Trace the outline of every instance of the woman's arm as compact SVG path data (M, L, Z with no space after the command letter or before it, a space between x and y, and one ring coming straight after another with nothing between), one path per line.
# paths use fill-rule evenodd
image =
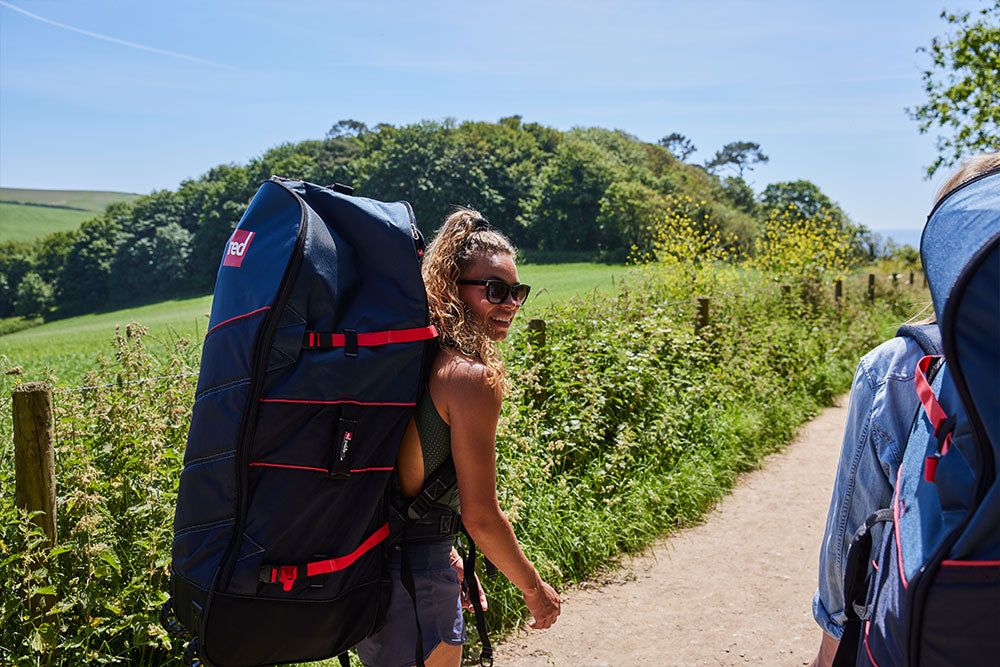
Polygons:
M527 605L535 620L531 627L548 628L559 614L560 600L554 590L540 578L535 568L523 553L510 524L497 502L495 444L496 427L500 412L501 398L486 382L485 371L481 364L455 355L444 364L432 380L431 390L435 403L445 408L445 417L451 428L451 446L457 474L463 524L484 555L522 591Z

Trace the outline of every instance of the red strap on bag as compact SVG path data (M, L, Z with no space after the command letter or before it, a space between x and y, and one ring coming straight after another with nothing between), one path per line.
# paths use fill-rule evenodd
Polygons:
M919 360L915 372L915 384L918 397L934 428L935 436L940 426L948 417L939 404L927 379L926 373L931 363L938 357L933 355L927 355Z
M934 435L937 436L941 426L948 420L947 415L937 400L927 379L926 374L931 364L937 357L933 355L928 355L920 359L916 367L914 379L918 397L934 429ZM934 483L937 467L940 459L950 448L952 433L948 432L941 446L940 451L925 457L924 474L924 480Z
M363 347L379 346L389 344L414 342L436 338L438 334L433 326L418 328L375 332L357 333L357 346ZM346 346L346 335L342 333L314 332L307 332L305 336L304 347L317 347L321 348L342 347Z
M925 457L924 476L925 481L933 483L935 479L937 466L941 456L936 455L933 455Z
M326 574L345 569L351 565L366 553L388 537L390 533L389 525L387 522L351 553L345 556L310 563L303 565L271 565L262 569L260 580L266 583L281 583L283 591L287 592L291 590L295 581L300 574L307 577L322 574Z
M346 556L310 563L306 565L306 570L307 576L311 576L329 573L343 569L351 565L365 553L374 547L388 537L390 533L388 522L372 535L353 552Z
M284 591L290 591L294 582L297 577L297 566L281 566L278 570L278 579L281 583Z

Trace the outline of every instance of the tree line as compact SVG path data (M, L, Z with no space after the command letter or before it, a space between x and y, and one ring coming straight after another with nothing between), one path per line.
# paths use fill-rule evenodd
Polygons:
M337 182L353 185L357 194L383 200L407 200L413 205L420 228L429 235L456 204L474 206L511 237L530 261L621 261L654 248L657 223L668 215L671 195L685 195L697 203L697 223L722 229L736 253L747 252L765 217L793 203L805 216L823 211L853 239L859 260L875 258L879 240L862 226L856 225L812 183L805 181L769 184L758 197L744 179L745 172L768 159L755 142L739 141L728 144L702 165L687 163L695 146L676 132L652 145L617 129L579 128L564 132L513 116L494 122L424 121L403 126L384 124L371 127L354 120L337 121L323 139L282 144L243 164L222 164L172 190L155 191L132 202L116 203L72 232L55 232L33 242L0 242L0 317L59 317L211 292L224 245L260 183L274 174L327 185Z

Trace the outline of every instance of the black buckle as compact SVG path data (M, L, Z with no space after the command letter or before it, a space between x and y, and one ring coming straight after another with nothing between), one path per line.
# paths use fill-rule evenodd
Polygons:
M346 329L344 334L345 338L345 356L349 358L358 358L358 335L356 330L350 329Z
M407 510L407 515L410 519L417 520L421 519L427 515L431 508L431 504L423 494L417 496L409 506Z
M939 424L934 434L938 439L939 443L938 451L940 451L943 443L948 434L952 433L956 426L956 416L952 414Z

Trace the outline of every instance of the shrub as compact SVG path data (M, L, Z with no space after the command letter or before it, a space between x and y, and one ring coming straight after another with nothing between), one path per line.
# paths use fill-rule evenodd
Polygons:
M158 362L145 350L143 329L135 324L116 334L117 352L114 362L106 360L83 383L93 388L55 394L58 545L45 549L42 535L11 504L14 483L12 465L0 473L3 521L0 536L5 556L0 563L0 620L0 657L5 664L111 664L158 665L177 651L156 618L159 607L166 597L174 504L194 386L192 379L183 375L191 369L192 353L185 339L176 340L172 354ZM53 595L54 604L41 623L29 617L24 600L39 594Z

